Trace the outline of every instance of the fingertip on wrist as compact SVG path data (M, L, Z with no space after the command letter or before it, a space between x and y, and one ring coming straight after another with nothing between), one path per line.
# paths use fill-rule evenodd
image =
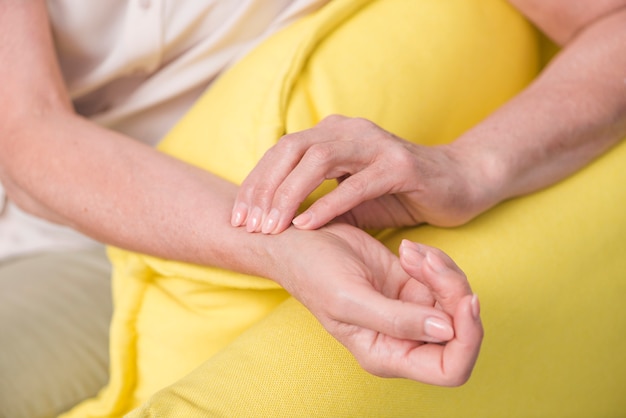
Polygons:
M248 209L246 204L242 202L238 202L234 207L231 214L231 226L238 227L243 225L245 221L247 214Z
M281 214L276 208L272 208L268 215L262 223L261 228L261 232L265 234L273 234L281 232L279 223Z
M256 206L252 208L246 222L246 228L247 232L260 232L262 223L263 215L263 211L260 207Z
M311 211L307 210L306 211L296 217L292 220L292 224L297 228L301 228L299 229L306 228L313 220L313 215Z

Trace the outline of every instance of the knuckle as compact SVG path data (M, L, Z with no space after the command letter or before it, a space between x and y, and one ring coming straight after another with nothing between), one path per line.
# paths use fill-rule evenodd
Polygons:
M299 191L291 185L282 185L276 192L274 199L275 207L280 210L283 210L299 204Z
M356 175L358 176L351 176L342 182L340 186L344 192L351 196L361 196L365 194L369 182L365 177Z
M445 286L441 286L436 289L438 302L444 306L456 306L461 299L468 293L468 289L463 283L458 282L454 283L449 283Z
M273 188L269 184L261 183L255 186L253 190L251 190L250 195L252 199L257 205L266 206L270 204L273 198L274 192Z
M342 115L338 114L331 114L329 115L324 117L320 122L320 124L334 124L342 122L348 118Z
M354 133L358 133L361 138L365 132L366 133L370 131L376 127L374 123L367 119L360 117L353 117L349 118L345 118L340 121L342 129L354 135Z
M300 145L298 140L299 136L297 133L291 133L283 136L279 140L273 147L268 150L268 152L276 153L280 155L287 155L297 153L300 149Z
M375 123L368 119L361 117L350 118L350 122L357 126L370 129L378 126Z
M350 295L346 291L338 290L333 293L333 297L326 299L326 311L328 316L333 319L340 322L344 322L346 316L346 312L350 311L353 301Z
M332 145L328 143L323 143L319 144L315 144L310 147L305 154L305 158L307 159L308 163L314 166L321 166L326 164L334 155L334 151Z
M404 143L398 143L395 139L391 139L385 147L387 151L385 152L387 166L395 171L410 173L418 173L420 166L420 164L414 153Z
M355 132L367 131L373 129L378 129L378 126L373 122L368 119L361 117L349 117L341 115L336 114L332 114L325 117L320 123L320 125L330 125L336 129L341 129L345 130L349 132Z
M408 169L412 169L417 167L417 163L414 155L408 149L403 146L396 147L392 147L390 154L392 163L397 167Z
M388 320L391 335L396 336L400 338L410 337L411 331L413 327L414 329L414 324L410 324L406 321L399 315L392 315Z
M242 198L246 200L250 200L253 198L256 186L256 183L252 182L248 177L241 185L238 193Z

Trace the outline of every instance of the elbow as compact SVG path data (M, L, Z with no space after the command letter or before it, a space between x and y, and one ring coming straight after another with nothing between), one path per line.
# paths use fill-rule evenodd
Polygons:
M49 210L44 206L29 192L27 187L22 186L10 172L4 166L0 165L0 215L6 208L9 201L24 212L37 217L59 224L68 224L65 220Z
M49 134L54 120L74 114L65 104L43 104L27 106L23 103L17 103L13 105L7 105L6 100L0 100L0 107L3 111L0 117L0 187L4 190L0 199L7 199L24 211L35 216L49 217L37 199L32 194L33 185L45 178L45 173L37 173L42 158L48 158L42 143L52 141L53 137Z

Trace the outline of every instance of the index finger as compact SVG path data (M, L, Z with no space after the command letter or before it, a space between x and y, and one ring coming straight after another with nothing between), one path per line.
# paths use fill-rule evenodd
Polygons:
M250 230L255 231L260 227L263 217L270 206L277 188L298 163L310 145L316 141L321 136L311 131L316 128L286 135L280 139L276 145L267 150L254 168L243 181L236 196L231 217L231 224L236 227L252 223Z

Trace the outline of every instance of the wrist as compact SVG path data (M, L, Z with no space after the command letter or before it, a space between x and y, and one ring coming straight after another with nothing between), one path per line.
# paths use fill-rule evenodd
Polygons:
M294 262L298 257L293 256L297 249L298 242L304 239L298 235L311 231L300 231L291 226L284 231L278 234L267 235L263 234L251 234L246 232L247 235L253 235L259 239L259 247L261 251L261 266L263 270L256 273L275 282L282 287L289 290L290 286L288 280L293 277L295 269Z
M460 168L459 172L464 185L464 192L468 202L468 218L473 218L509 197L504 194L506 179L511 172L497 145L493 146L483 141L475 140L476 135L469 132L448 146L450 151Z

